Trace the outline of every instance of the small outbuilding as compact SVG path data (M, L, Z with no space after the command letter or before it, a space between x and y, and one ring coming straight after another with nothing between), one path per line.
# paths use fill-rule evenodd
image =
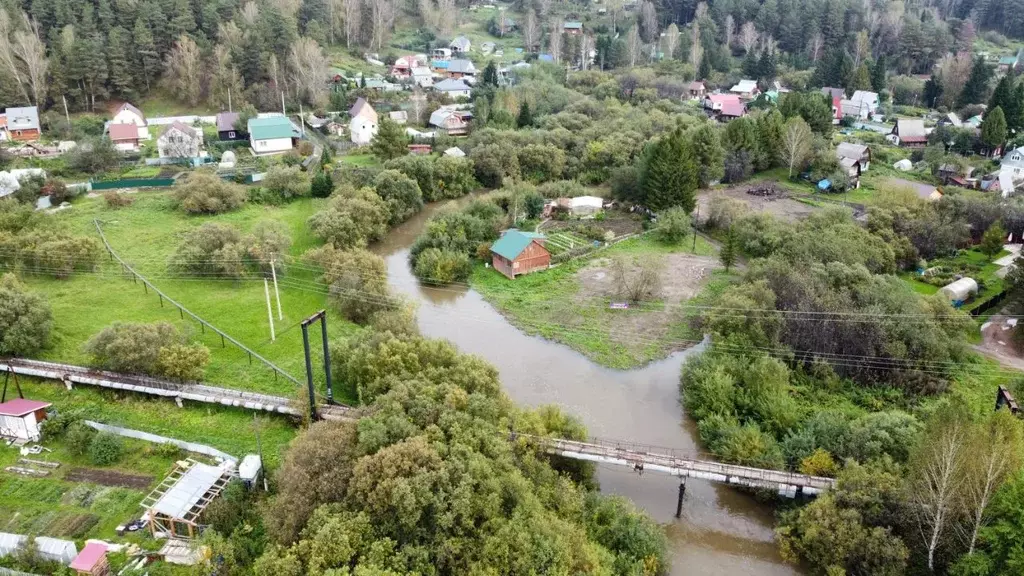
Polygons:
M110 567L106 556L107 546L98 542L89 542L83 549L74 559L69 566L78 576L107 576L110 572Z
M47 416L46 410L53 404L46 402L22 399L18 398L0 404L0 437L29 441L38 441L41 436L41 422L45 420Z
M602 210L604 201L602 198L593 196L581 196L569 199L569 207L570 211L573 215L580 216L593 215Z
M949 284L941 288L938 293L949 300L954 306L958 306L962 304L978 293L979 289L977 282L973 279L968 277L964 277Z
M524 232L515 229L509 229L491 246L492 258L492 264L495 269L510 279L514 279L516 276L546 269L550 266L551 254L545 247L546 237L540 233Z
M75 542L56 538L39 536L35 538L35 543L39 556L45 560L68 564L77 556L78 552ZM25 545L29 538L25 535L0 532L0 557L16 553Z

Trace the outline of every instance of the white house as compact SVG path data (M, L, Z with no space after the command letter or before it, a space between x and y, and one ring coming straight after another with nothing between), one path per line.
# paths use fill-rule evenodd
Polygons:
M438 92L446 95L454 100L460 98L469 98L471 94L472 88L460 79L454 79L448 78L434 85L434 89Z
M466 36L459 36L453 39L449 45L449 49L454 53L460 54L464 54L468 53L471 47L471 42Z
M570 210L573 215L590 215L595 214L601 210L603 206L603 198L592 196L582 196L569 199L569 205Z
M179 122L175 122L164 127L158 139L158 150L160 158L194 158L199 156L203 141L202 131Z
M1010 172L1015 180L1024 179L1024 146L1011 150L1005 154L1001 162L1001 171L1006 171Z
M412 69L411 76L414 84L422 88L428 88L433 86L433 74L428 66L417 66Z
M141 140L149 140L151 136L148 128L148 124L141 110L129 103L124 103L118 110L111 121L111 124L134 124L138 129L138 138Z
M361 96L352 107L349 112L351 118L349 127L350 137L352 142L358 145L362 145L369 144L378 131L378 116L374 109Z
M18 398L0 404L0 437L32 441L38 441L41 435L40 426L41 422L46 419L46 409L52 405L47 402L28 400Z
M739 96L743 99L755 99L760 93L760 91L755 80L748 80L744 79L737 84L730 88L730 92Z
M262 118L254 118L249 120L247 126L251 148L254 154L259 155L279 154L290 151L293 147L294 129L288 118L283 116L271 116Z
M869 91L858 90L851 96L850 100L858 104L861 111L866 110L868 116L872 116L877 112L880 102L878 93Z

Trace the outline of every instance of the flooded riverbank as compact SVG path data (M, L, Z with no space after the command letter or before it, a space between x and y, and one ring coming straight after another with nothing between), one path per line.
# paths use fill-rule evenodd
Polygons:
M581 419L592 436L624 440L699 453L696 431L692 423L683 416L679 403L678 378L684 360L701 349L700 345L636 370L622 371L601 367L568 347L526 334L512 325L477 293L465 286L423 287L413 275L408 264L409 248L429 217L444 206L436 203L391 232L386 239L371 248L387 261L389 282L393 290L416 303L419 326L425 336L450 340L463 352L479 355L497 368L504 388L512 399L524 405L556 404ZM673 559L672 575L795 575L801 572L783 562L772 539L773 509L729 487L693 480L688 481L682 519L674 518L678 481L672 477L650 473L641 476L623 467L600 465L597 475L602 491L628 497L666 527Z

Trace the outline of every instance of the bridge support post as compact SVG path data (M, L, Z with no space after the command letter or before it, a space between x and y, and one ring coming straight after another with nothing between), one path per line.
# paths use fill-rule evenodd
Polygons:
M681 518L683 504L686 488L686 481L685 477L681 477L678 492L678 497L676 510L675 515L676 518Z
M178 397L175 397L175 402L178 408L183 408L183 402L180 396L176 396Z
M70 391L73 389L73 384L70 378L66 377L63 378L63 382L67 390Z

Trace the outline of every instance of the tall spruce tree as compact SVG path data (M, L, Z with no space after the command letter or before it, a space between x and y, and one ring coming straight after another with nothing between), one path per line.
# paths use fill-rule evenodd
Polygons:
M139 16L136 20L133 30L134 46L134 52L136 63L137 86L145 86L146 91L150 90L152 80L156 78L161 68L161 59L152 33L143 18Z
M780 151L782 151L784 126L785 121L781 113L776 108L758 115L756 122L758 146L754 159L755 168L760 171L770 169L778 164Z
M885 54L881 54L874 63L871 70L871 86L873 91L880 93L884 91L886 87L886 69L887 63Z
M993 69L986 63L984 58L980 56L975 60L969 77L961 92L958 104L964 106L971 104L978 104L983 103L987 95L989 83L994 74Z
M640 185L646 206L650 209L659 212L671 207L680 207L688 213L694 209L696 203L695 194L699 179L699 171L691 146L687 143L681 130L677 129L651 144L640 178Z
M136 80L133 76L133 67L130 62L131 43L129 33L118 25L110 30L107 43L107 61L110 72L109 83L113 93L126 99L132 99L135 93L134 85Z
M713 182L721 180L724 172L723 164L724 160L724 151L719 136L717 127L709 122L703 122L696 128L692 129L688 132L687 139L692 148L699 172L698 177L699 187L708 187Z
M922 98L924 107L933 108L942 96L943 92L942 84L934 73L926 82L923 88Z
M528 103L524 101L521 105L516 120L516 124L518 128L525 128L531 126L533 123L533 117L531 109Z
M982 122L980 130L980 139L988 148L991 154L1006 142L1007 134L1007 125L1004 113L1000 107L996 107L988 112Z

